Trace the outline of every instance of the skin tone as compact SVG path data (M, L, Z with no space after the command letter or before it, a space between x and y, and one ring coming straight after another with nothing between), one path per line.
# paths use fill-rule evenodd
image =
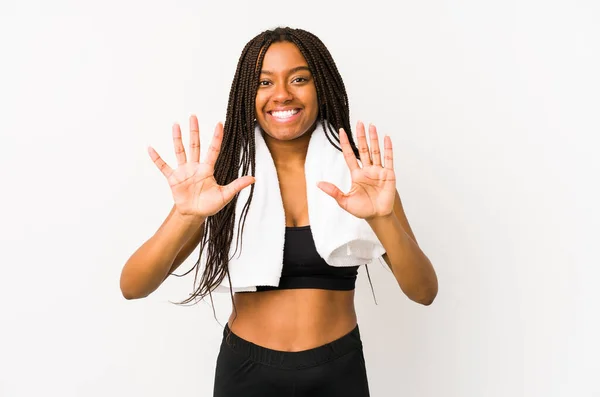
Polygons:
M220 150L222 135L222 124L217 125L207 158L201 163L199 157L200 147L197 119L193 115L190 119L190 158L186 157L178 124L173 127L173 139L178 165L173 171L153 149L149 148L150 157L168 180L175 202L173 209L157 233L131 257L124 267L121 279L122 294L133 298L145 296L157 288L165 277L179 266L198 244L202 233L202 224L206 217L218 212L237 192L255 182L253 177L242 177L225 186L219 186L213 178L214 166ZM361 164L356 160L344 131L340 129L340 141L347 165L351 171L352 185L346 194L327 181L320 182L318 187L351 214L368 222L387 251L383 258L392 271L401 289L411 300L426 305L431 303L437 293L437 279L431 263L419 247L405 215L395 184L392 143L389 137L383 138L383 155L375 126L368 126L368 137L364 125L359 121L356 130ZM276 166L288 226L309 225L304 167L308 144L318 116L318 101L313 77L303 56L293 43L273 43L265 54L255 104L256 117ZM234 333L256 344L277 350L294 351L309 349L332 341L351 331L357 322L354 306L354 291L331 291L315 289L299 289L235 294L237 317L232 313L229 323ZM149 257L156 258L155 272L147 272ZM172 250L164 250L165 245L178 247Z
M319 182L319 188L336 200L341 207L353 215L366 220L375 232L387 251L384 259L393 272L401 288L411 299L424 304L431 303L437 291L437 280L430 262L417 245L403 210L395 185L392 143L389 137L384 137L384 151L382 156L376 126L369 126L368 141L364 125L359 122L357 128L357 141L362 167L358 164L344 130L340 130L341 146L352 177L352 186L346 194L327 181ZM304 163L310 137L318 115L318 102L313 78L301 53L294 44L285 42L272 44L265 55L256 100L256 118L263 131L277 170L288 226L308 225ZM314 289L301 289L263 292L259 294L235 294L238 315L231 328L237 334L260 345L280 350L303 350L335 340L351 330L356 324L353 291L329 291Z
M310 136L316 124L319 106L313 77L303 56L293 43L273 43L266 52L261 71L260 81L255 103L256 118L261 128L277 170L286 218L287 226L300 226L309 224L304 166ZM354 291L331 291L315 289L294 289L256 293L241 293L234 296L237 309L237 317L232 316L229 323L233 332L259 345L278 350L291 351L304 350L327 343L340 337L353 329L357 321L354 306Z
M313 77L303 56L294 44L286 42L271 44L264 57L255 103L255 112L257 121L263 132L263 136L273 158L278 175L285 211L287 226L300 226L308 224L308 212L306 198L306 189L304 173L304 163L311 134L315 127L319 108Z

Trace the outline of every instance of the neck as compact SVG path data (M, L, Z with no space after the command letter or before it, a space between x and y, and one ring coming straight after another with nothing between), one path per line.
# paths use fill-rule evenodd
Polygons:
M271 155L276 168L287 167L304 166L310 140L314 127L301 136L292 140L280 140L272 138L266 133L262 132L263 137Z

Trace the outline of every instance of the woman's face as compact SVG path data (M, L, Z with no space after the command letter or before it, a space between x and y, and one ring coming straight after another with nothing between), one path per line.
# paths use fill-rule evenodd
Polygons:
M271 137L281 140L292 140L312 130L317 118L319 105L314 81L305 59L295 44L288 42L278 42L270 45L264 57L255 103L256 118L261 128Z

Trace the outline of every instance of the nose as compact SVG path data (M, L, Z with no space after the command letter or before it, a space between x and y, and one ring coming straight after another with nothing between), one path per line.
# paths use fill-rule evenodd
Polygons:
M291 101L293 98L293 96L291 92L286 84L277 84L275 87L275 91L272 98L275 102L283 103Z

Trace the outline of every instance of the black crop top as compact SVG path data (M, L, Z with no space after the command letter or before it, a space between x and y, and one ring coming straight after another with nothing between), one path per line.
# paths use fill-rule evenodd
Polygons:
M346 267L336 267L328 265L317 252L311 231L310 226L302 226L298 227L286 227L283 260L283 269L278 287L268 286L258 286L256 291L264 291L282 289L292 289L313 288L331 290L354 290L357 276L358 266Z

